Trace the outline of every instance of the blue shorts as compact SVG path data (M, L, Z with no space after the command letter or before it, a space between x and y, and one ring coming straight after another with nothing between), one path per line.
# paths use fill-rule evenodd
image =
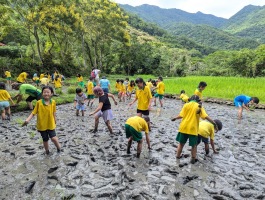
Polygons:
M0 109L1 111L4 110L4 109L9 107L10 105L11 104L7 101L0 101Z
M78 110L84 111L85 109L85 104L79 105L78 103L76 106L77 111Z
M210 143L209 142L209 139L202 136L198 134L198 138L197 143L199 145L201 141L206 144Z
M244 103L234 100L234 105L237 107L242 107L242 104Z
M105 92L103 93L109 93L109 89L107 88L103 88L101 89Z

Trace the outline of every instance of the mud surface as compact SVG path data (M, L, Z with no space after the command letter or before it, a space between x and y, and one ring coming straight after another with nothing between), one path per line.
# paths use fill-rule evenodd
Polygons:
M57 106L57 133L64 152L57 154L55 147L50 143L51 155L45 156L39 134L35 128L35 119L26 127L20 127L19 123L28 116L30 112L23 112L15 114L10 122L2 122L0 132L0 155L1 159L0 166L0 199L122 199L156 199L160 200L167 199L265 199L265 130L265 116L264 111L243 113L244 118L242 124L238 126L236 118L237 110L233 107L205 103L204 106L210 117L220 119L224 126L223 130L217 134L215 140L216 146L220 151L219 155L210 153L210 157L205 157L202 143L198 148L198 162L192 166L189 162L190 156L177 161L175 157L177 143L175 139L180 121L171 122L170 117L174 116L180 111L182 104L178 101L166 99L164 109L156 108L151 112L152 128L150 135L153 150L149 153L145 140L140 160L136 158L136 143L133 144L132 155L126 155L127 142L124 131L124 124L127 118L135 114L135 107L129 108L125 102L113 107L115 118L112 122L115 134L110 136L101 118L98 134L88 132L93 129L94 118L88 116L90 109L86 110L85 117L76 117L72 104ZM190 154L188 145L185 145L183 154Z

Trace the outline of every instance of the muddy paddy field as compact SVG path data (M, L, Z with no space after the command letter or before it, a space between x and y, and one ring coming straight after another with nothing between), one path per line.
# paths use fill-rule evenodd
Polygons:
M171 122L169 118L179 113L182 105L179 101L166 99L164 109L154 108L150 115L152 123L152 130L150 134L152 151L148 151L145 140L140 160L136 158L136 143L133 144L132 155L126 155L127 141L125 137L124 124L127 118L135 114L135 107L129 108L124 102L117 105L112 104L115 118L112 122L115 134L110 136L101 118L98 134L94 134L89 131L93 129L94 117L88 117L89 107L84 117L76 117L73 104L57 106L57 135L64 151L58 154L53 144L50 143L51 155L44 155L41 138L35 127L35 119L26 127L22 128L20 123L29 115L29 111L16 113L10 122L4 121L0 127L0 178L0 199L115 199L119 200L132 199L142 200L147 199L155 199L159 200L174 199L265 199L265 111L243 112L243 124L237 125L237 109L230 106L204 103L204 107L211 118L223 121L223 130L217 133L215 139L216 146L220 153L205 157L202 143L198 148L198 156L199 162L193 165L189 163L190 156L177 161L175 155L177 144L175 139L180 121ZM185 145L183 154L190 154L188 145Z

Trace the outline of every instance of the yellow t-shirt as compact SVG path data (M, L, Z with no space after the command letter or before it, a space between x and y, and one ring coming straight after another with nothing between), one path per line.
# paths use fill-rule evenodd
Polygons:
M21 75L20 73L17 79L18 82L24 83L26 81L27 77L27 73L26 72L22 72Z
M36 115L37 113L37 130L40 131L50 130L54 130L56 127L54 116L54 114L56 111L56 102L53 100L50 101L52 102L48 105L44 105L43 99L39 100L38 100L32 114Z
M88 81L87 86L87 94L90 95L94 95L93 91L94 85L93 87L93 82L92 81Z
M40 78L39 76L40 79L44 78L45 75L44 74L40 74Z
M131 93L134 89L136 87L128 85L127 91Z
M56 79L58 80L54 79L54 87L57 88L61 88L62 87L61 80L62 79L58 78Z
M153 85L151 82L146 82L146 84L150 89L154 86Z
M0 89L0 101L7 101L12 97L10 95L6 90Z
M157 94L164 95L165 91L165 86L163 82L162 81L158 83L157 88Z
M83 77L81 76L77 78L78 83L79 82L82 82L83 81Z
M189 98L186 94L182 93L180 96L180 98L183 102L187 103Z
M116 90L120 92L121 90L121 84L116 82L115 86Z
M126 124L130 125L132 127L138 132L144 131L145 133L149 133L148 125L146 121L141 117L137 116L136 116L129 118L126 122Z
M39 80L39 77L33 77L33 81L35 81Z
M5 71L5 75L8 79L9 78L11 77L11 73L9 71Z
M148 110L149 104L149 103L152 98L151 92L149 87L145 86L143 90L141 89L137 89L136 92L136 97L138 100L138 104L137 109L145 111L146 110Z
M199 120L200 118L204 119L208 116L204 108L201 108L201 110L200 114L196 114L197 111L199 107L198 108L199 104L196 102L192 101L190 102L185 104L182 109L179 115L182 117L182 120L180 124L179 131L179 132L192 135L198 135L199 124Z
M214 140L215 133L214 130L214 125L212 123L205 121L201 121L199 124L199 129L198 134L205 138L209 138L210 136L210 139Z
M126 87L123 83L120 87L121 87L120 90L121 92L126 93Z
M41 79L40 80L41 84L44 85L48 85L49 81L49 79L45 77Z
M195 95L199 96L199 97L202 101L202 91L201 91L197 88L194 93Z

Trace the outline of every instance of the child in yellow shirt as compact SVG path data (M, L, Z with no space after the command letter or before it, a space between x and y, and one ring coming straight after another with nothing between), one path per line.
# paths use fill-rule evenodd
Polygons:
M188 103L189 99L190 98L186 95L185 90L181 90L180 95L180 97L179 98L183 101L181 102Z
M80 86L82 89L84 87L83 76L82 78L81 74L77 74L77 78L78 86Z
M199 97L201 101L203 99L202 92L206 87L207 85L207 83L202 81L203 82L200 82L197 89L195 90L194 95L200 96Z
M0 82L0 108L2 120L10 120L11 113L10 109L10 105L9 101L13 102L12 103L12 105L16 105L15 104L12 99L9 93L7 92L5 84L2 82ZM6 115L7 113L7 117Z
M181 156L182 150L184 146L188 139L189 139L189 144L192 148L191 153L191 163L193 164L198 160L196 159L197 149L198 132L199 126L199 118L206 119L212 123L215 124L215 122L209 117L208 116L205 110L201 106L198 102L200 102L199 96L193 95L190 99L189 103L186 103L183 107L179 115L172 119L173 122L177 119L182 119L182 120L179 127L179 131L177 135L176 139L179 143L178 147L177 148L177 159L179 159L183 156Z
M154 102L154 106L156 106L156 98L159 98L160 106L163 107L163 103L162 101L164 96L165 90L165 84L163 82L163 78L161 77L158 78L158 83L155 89L157 89L157 93L153 96L155 97Z
M135 84L134 80L131 80L129 85L128 86L127 90L128 94L128 98L130 101L132 94L132 93L135 89Z
M120 97L120 101L121 101L125 102L126 92L126 87L124 83L124 80L120 80L120 86L121 84L120 88L120 92L118 96Z
M93 82L93 77L90 77L88 82L87 85L87 92L88 106L90 105L91 108L93 104L95 99L94 98L94 91L93 93L94 86L92 80Z
M57 148L57 152L60 153L61 151L61 147L59 143L58 138L55 131L56 125L56 115L55 117L56 109L56 102L50 98L52 97L54 92L53 91L52 87L48 86L44 86L42 89L42 99L38 100L34 109L27 119L25 121L22 126L23 126L27 125L34 115L37 115L37 129L40 133L42 137L43 141L44 148L47 155L50 154L48 141L50 137L52 141Z

